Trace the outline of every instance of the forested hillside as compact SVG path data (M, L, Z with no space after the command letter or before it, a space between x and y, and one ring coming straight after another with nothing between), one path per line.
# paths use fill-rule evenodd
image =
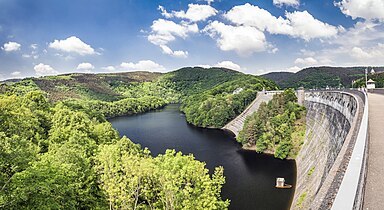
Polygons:
M62 102L69 106L76 107L84 107L95 112L100 113L106 117L126 115L144 112L161 107L179 98L177 94L164 83L160 79L161 73L139 72L130 72L126 73L102 74L72 74L34 78L29 78L13 84L1 84L0 91L5 94L23 95L28 92L34 90L39 90L43 91L47 94L49 101L53 103Z
M165 74L145 72L136 72L105 74L70 74L26 79L10 85L4 84L0 85L0 91L6 94L22 95L33 90L41 90L47 93L49 100L54 103L62 101L68 106L77 107L84 107L106 117L111 117L139 113L160 108L170 103L182 103L181 110L185 112L187 121L195 126L220 128L242 111L256 96L256 92L262 90L264 86L268 90L273 90L277 88L274 82L258 77L223 68L212 68L208 69L197 67L187 67ZM236 89L242 90L234 95Z
M246 119L243 129L239 134L238 141L243 144L245 148L255 149L258 152L263 152L273 154L277 158L283 159L286 158L295 158L299 151L302 144L303 144L305 135L305 107L298 105L296 96L293 89L286 89L283 93L274 95L272 100L267 103L263 102L257 111Z
M283 72L273 72L262 75L261 76L265 78L269 79L276 82L276 84L280 84L289 78L293 76L294 76L295 73L289 72L285 72L281 71Z
M351 87L352 81L364 77L365 67L310 67L293 74L284 72L272 72L261 76L263 77L275 81L280 88L294 88L303 87L307 89L319 89L328 87L332 88L345 87ZM376 72L380 72L384 71L384 67L374 67Z
M278 88L272 81L251 75L246 75L242 73L228 69L218 68L205 69L198 67L193 68L184 68L167 74L166 78L175 84L176 90L180 92L182 97L182 104L181 109L185 114L188 122L197 126L215 128L220 128L243 111L256 97L256 93L264 88L268 90L274 90Z
M203 127L220 128L224 126L228 122L234 118L244 110L256 97L257 92L262 90L264 86L268 90L275 90L276 86L272 82L258 77L247 75L239 75L230 81L225 82L205 91L188 96L183 102L181 109L186 115L187 121L195 125Z

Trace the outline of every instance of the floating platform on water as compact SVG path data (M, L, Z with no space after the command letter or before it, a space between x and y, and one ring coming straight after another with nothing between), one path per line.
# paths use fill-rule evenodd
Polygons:
M292 185L286 184L283 185L285 186L277 186L276 184L276 188L283 189L288 189L292 188Z

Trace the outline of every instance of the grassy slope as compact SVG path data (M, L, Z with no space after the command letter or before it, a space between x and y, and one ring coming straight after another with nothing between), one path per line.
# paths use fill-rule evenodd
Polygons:
M175 84L175 89L181 92L183 96L187 96L199 93L210 89L218 85L235 79L244 74L233 70L222 68L212 68L208 69L197 67L186 67L166 74L165 79L169 80Z
M158 81L166 81L168 88L172 88L186 96L210 89L217 85L234 79L244 74L239 72L227 69L219 68L206 69L197 67L193 68L187 67L166 74L146 72L130 72L120 73L98 74L67 74L55 76L50 76L35 78L27 78L16 83L2 83L0 87L1 92L9 91L18 92L24 92L23 88L27 90L32 89L40 89L47 93L50 100L53 102L61 101L67 99L98 100L105 101L114 101L129 97L133 97L129 90L140 91L140 85L144 83L149 84Z
M89 100L115 101L123 98L121 94L114 90L112 86L122 83L143 82L154 81L161 75L160 73L140 72L128 72L126 73L100 74L71 74L56 76L51 76L32 79L40 89L48 93L49 98L54 102L70 98Z

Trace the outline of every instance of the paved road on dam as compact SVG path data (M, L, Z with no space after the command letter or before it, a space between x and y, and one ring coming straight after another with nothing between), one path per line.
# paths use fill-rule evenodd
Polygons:
M369 145L368 166L368 170L365 193L364 200L364 205L363 209L376 210L384 209L384 203L383 205L384 197L383 191L384 189L384 95L376 94L368 94L369 108L369 130L370 136Z

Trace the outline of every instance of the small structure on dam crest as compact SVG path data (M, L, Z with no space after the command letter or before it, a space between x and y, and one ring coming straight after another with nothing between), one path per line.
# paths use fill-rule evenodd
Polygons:
M367 89L375 89L375 81L374 81L371 79L370 78L367 82Z

